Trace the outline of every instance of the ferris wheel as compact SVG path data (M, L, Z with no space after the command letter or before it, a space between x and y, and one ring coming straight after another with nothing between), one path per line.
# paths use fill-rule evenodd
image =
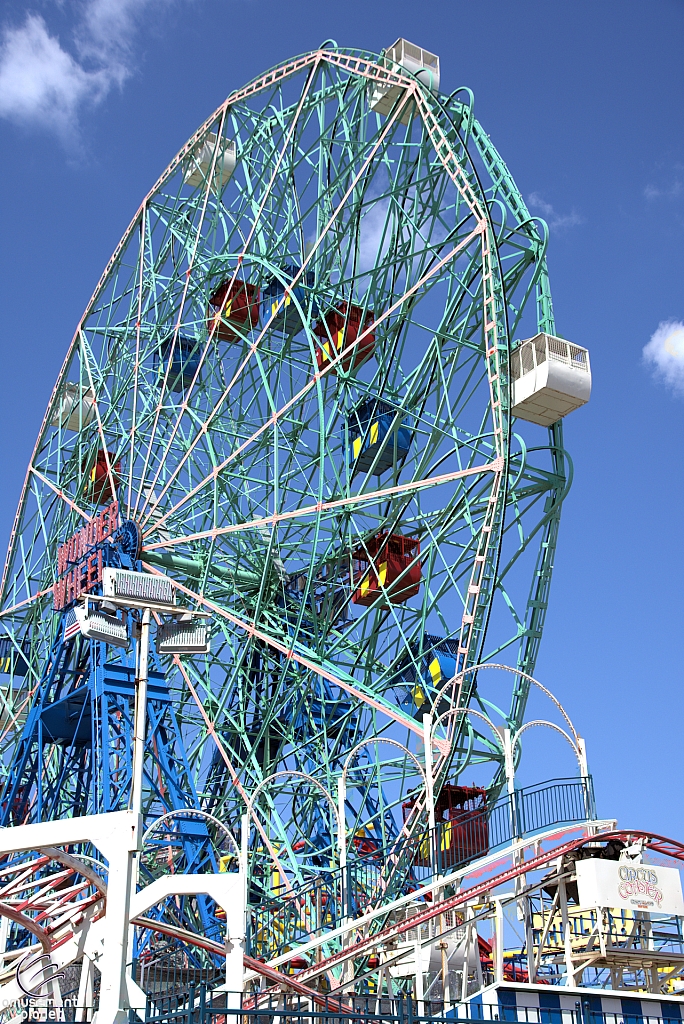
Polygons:
M396 837L420 780L424 713L471 706L520 725L528 692L518 676L505 704L467 669L497 654L528 673L533 669L544 622L560 512L569 477L560 424L517 428L512 417L512 345L521 338L555 336L545 259L546 228L530 216L508 170L475 117L469 90L439 94L439 61L402 40L381 56L326 44L267 73L229 96L166 168L124 233L76 330L45 414L17 510L2 581L4 824L122 807L128 797L129 690L134 669L135 623L128 623L123 641L82 629L74 609L110 565L170 582L180 601L212 616L211 642L179 655L157 630L144 809L147 822L184 806L200 809L236 832L248 802L254 813L249 839L255 899L283 883L303 882L334 853L334 810L323 801L346 768L345 826L356 850L382 849ZM452 732L451 778L475 764L490 764L491 788L502 782L501 754L475 718L464 715L439 727ZM87 688L110 703L88 706Z

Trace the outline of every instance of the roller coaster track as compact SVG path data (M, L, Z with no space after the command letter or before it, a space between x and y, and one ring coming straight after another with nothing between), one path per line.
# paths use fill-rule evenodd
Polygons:
M684 862L684 844L652 832L627 829L599 831L568 841L524 860L525 846L506 849L491 865L484 858L459 873L460 882L516 854L520 859L504 870L444 899L436 899L416 914L356 940L291 977L278 969L295 956L328 942L344 938L355 930L367 926L379 913L375 911L264 963L246 955L243 962L247 970L264 978L276 988L284 987L330 1009L345 1009L344 1004L311 988L309 983L351 959L368 955L379 945L398 939L404 934L478 898L486 897L496 889L592 843L606 843L613 840L630 845L641 842L643 849ZM97 919L103 915L105 898L104 884L100 876L78 858L51 848L36 851L37 859L21 863L22 869L0 891L0 913L25 926L47 951L56 949L66 940L76 909L81 920L84 911L94 907ZM136 917L130 923L166 934L217 955L225 955L225 946L200 935L147 917ZM41 886L40 906L24 894L31 888L31 876L48 865L51 860L61 864L64 871L51 877L68 888L46 899L45 884ZM449 877L430 883L410 896L414 899L450 883ZM384 915L407 903L405 896L381 909ZM553 838L547 834L527 839L526 847ZM274 990L267 989L246 1002L245 1007L270 994ZM70 911L70 897L77 897L77 905ZM20 865L12 865L12 875Z
M429 922L447 912L485 895L520 876L539 869L562 857L591 843L618 840L630 845L642 840L646 849L684 862L684 844L651 832L635 830L611 830L569 841L511 866L505 870L447 899L437 900L421 912L359 940L298 973L295 978L276 969L301 952L301 947L277 958L269 965L248 957L244 957L245 967L279 986L284 986L332 1009L337 1002L333 997L324 997L307 984L350 959L370 954L377 946L398 938L406 932ZM364 919L359 919L316 942L306 944L310 947L364 925ZM206 944L206 940L186 932L182 938L191 943ZM270 996L274 990L268 989L244 1004L248 1008L259 999ZM476 873L482 864L478 861L463 873L467 875ZM391 911L394 903L382 909L387 913ZM436 885L432 883L424 888L427 892ZM510 851L502 851L502 858L510 855ZM155 928L161 931L159 924L155 922Z
M644 848L684 862L684 844L650 832L634 830L611 830L569 841L511 866L505 870L449 898L435 901L419 913L359 940L298 973L296 977L298 985L306 984L353 958L370 954L377 946L398 938L406 932L429 922L447 912L485 895L520 876L539 869L562 857L591 843L618 840L630 845L642 840ZM276 958L278 966L302 950L294 950L284 956ZM351 924L346 930L363 925L361 920ZM260 964L253 969L263 975L264 965ZM475 862L469 873L474 873L478 868L480 862ZM434 884L425 887L425 891L435 888ZM383 909L388 913L392 908L392 904ZM309 989L308 997L313 998L313 990ZM272 971L275 965L268 965Z

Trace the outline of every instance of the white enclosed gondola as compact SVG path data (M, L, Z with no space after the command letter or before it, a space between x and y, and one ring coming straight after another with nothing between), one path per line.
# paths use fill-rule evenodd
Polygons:
M77 431L91 423L95 415L95 404L92 389L74 382L66 382L63 386L59 399L55 407L50 421L52 426L64 428L71 431Z
M214 159L217 143L217 137L216 133L210 133L203 144L190 160L184 178L185 183L195 187L202 186L207 179L213 163L212 190L219 194L231 177L236 167L236 145L234 141L221 138L218 151Z
M400 37L395 43L386 50L380 62L391 70L398 72L409 71L414 75L435 94L439 93L440 77L440 64L438 56ZM404 91L400 85L373 85L370 95L370 109L382 115L388 115ZM414 103L407 103L400 115L400 122L407 124L417 112Z
M544 426L549 426L576 409L587 403L591 392L591 374L588 350L560 338L542 333L531 339L521 342L512 353L511 364L512 396L511 401L512 413L518 418Z

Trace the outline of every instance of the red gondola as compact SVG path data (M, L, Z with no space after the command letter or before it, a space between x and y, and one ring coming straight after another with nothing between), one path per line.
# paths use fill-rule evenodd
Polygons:
M382 595L393 604L401 603L418 593L421 581L420 542L417 538L400 535L381 533L367 542L367 550L358 549L352 553L354 591L352 595L352 602L368 606L372 604Z
M316 349L316 357L319 370L327 366L335 356L342 354L340 365L344 371L357 368L372 354L375 344L375 332L367 330L374 321L373 311L364 312L360 306L343 302L336 307L328 311L314 327L313 332L321 340ZM358 337L368 331L356 345L354 343Z
M91 469L84 487L84 494L91 501L99 505L104 505L110 502L113 497L112 481L117 489L120 483L121 461L116 459L113 452L106 452L102 449L99 449L94 463ZM111 477L108 467L108 462L111 469Z
M366 830L362 828L357 830L352 839L352 843L356 852L361 856L370 856L378 852L378 842L373 838L367 835Z
M435 803L435 814L437 829L438 856L441 868L450 868L485 855L489 849L489 841L486 790L482 788L445 784ZM430 865L429 843L426 837L417 847L414 863L418 866ZM404 802L402 807L405 822L413 807L414 800Z
M207 325L209 332L214 331L214 336L230 343L240 338L241 334L257 325L259 320L259 290L257 286L244 281L228 279L215 290L209 299L207 313Z

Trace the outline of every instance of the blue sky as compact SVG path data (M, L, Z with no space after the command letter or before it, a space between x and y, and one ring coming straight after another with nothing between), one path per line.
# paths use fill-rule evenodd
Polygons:
M475 92L475 109L531 206L551 224L550 267L558 330L591 352L595 390L590 405L567 419L566 442L575 463L575 483L565 506L550 609L537 676L563 699L587 743L601 814L682 838L682 647L684 335L675 327L684 320L684 82L681 72L684 8L683 0L477 0L471 4L309 0L75 0L4 1L0 24L0 227L0 350L2 354L0 547L4 548L36 433L72 332L112 250L147 190L186 139L231 90L283 59L333 38L341 45L379 50L402 35L440 54L444 91L466 84ZM554 739L528 734L523 771L527 782L572 772L571 760ZM653 335L650 363L641 354Z

